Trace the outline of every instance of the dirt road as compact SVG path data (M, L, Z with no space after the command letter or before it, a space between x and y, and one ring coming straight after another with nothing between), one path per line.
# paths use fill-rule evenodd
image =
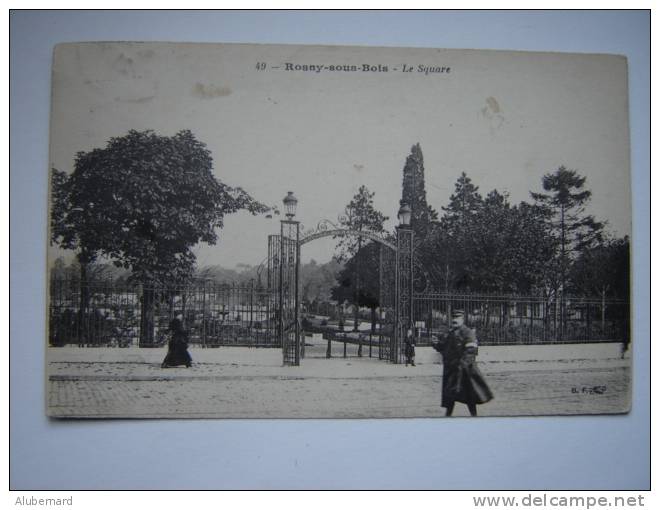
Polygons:
M441 357L430 348L417 348L417 366L393 365L374 358L359 357L352 351L343 359L343 348L333 347L333 358L325 359L325 342L308 340L307 355L300 367L282 367L280 350L239 348L191 349L193 368L160 369L165 349L83 349L66 347L49 350L47 407L49 415L59 417L139 417L296 418L438 417L445 413L440 406L442 371ZM495 395L494 400L478 408L481 416L583 414L618 413L627 411L630 391L630 359L619 360L618 344L577 346L533 346L481 348L479 365ZM457 403L455 416L467 416L466 407Z

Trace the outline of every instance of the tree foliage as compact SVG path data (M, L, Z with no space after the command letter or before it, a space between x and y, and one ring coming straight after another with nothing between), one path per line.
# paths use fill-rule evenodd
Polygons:
M542 186L545 193L530 193L538 206L546 209L547 213L549 231L555 246L555 254L553 262L555 272L558 276L558 281L554 283L557 289L562 289L566 287L568 275L572 264L581 253L592 248L602 241L602 236L604 224L596 221L593 216L585 213L585 208L591 197L591 191L585 188L586 178L579 175L576 171L560 166L556 172L544 175L542 179Z
M358 306L363 307L376 308L379 303L379 282L380 244L370 240L360 251L357 255L349 259L336 276L336 283L331 292L332 299L340 303L347 302L355 304L356 299ZM356 290L356 273L358 266L360 270L360 287Z
M375 209L373 202L374 193L369 191L367 187L362 185L345 208L345 212L339 223L346 229L361 232L367 231L372 233L381 234L385 232L384 223L388 218ZM345 262L352 272L350 280L353 296L349 301L354 305L354 328L358 329L358 310L362 288L367 288L373 285L372 274L366 272L367 268L362 266L361 250L365 244L365 240L361 235L342 236L337 246L339 251L338 260ZM378 283L377 276L374 283Z
M419 142L411 147L411 153L407 156L403 171L402 196L402 202L408 204L411 209L411 226L417 237L424 238L428 235L433 222L437 221L438 217L437 213L427 202L425 184L425 175L423 155Z
M313 259L308 263L301 265L300 270L301 299L303 303L308 304L315 302L327 302L332 299L331 294L336 281L337 276L342 266L337 260L333 259L326 263L320 264Z
M331 291L331 298L340 303L348 302L354 305L356 313L354 326L356 330L358 325L357 316L358 307L367 307L371 309L372 332L375 332L376 324L376 316L375 311L380 303L380 254L381 244L371 241L363 246L358 253L347 261L342 269L336 276L336 284Z
M380 234L384 232L384 222L389 218L376 210L373 203L374 193L369 191L367 187L362 185L345 208L343 216L340 219L340 224L343 228L359 232L366 231L373 233ZM364 239L360 236L341 236L337 244L338 256L338 260L345 261L357 254L364 243Z
M568 283L570 263L589 246L598 246L603 225L584 213L584 207L591 193L583 188L585 180L572 171L565 175L561 169L557 176L544 176L543 183L550 195L533 194L536 203L522 202L514 205L510 203L508 195L492 190L483 198L478 188L464 172L459 176L447 206L442 208L444 213L433 235L433 246L436 257L430 266L435 288L446 291L455 290L520 293L562 288L562 282ZM562 276L562 263L566 272ZM562 252L562 235L564 240Z
M509 255L511 259L508 265L511 285L505 286L501 290L522 293L531 293L537 290L545 290L546 282L553 277L553 268L551 262L553 255L553 243L547 228L547 210L538 206L524 201L514 207L513 231L510 238Z
M516 268L515 263L516 248L513 244L516 228L516 209L511 207L507 195L500 194L496 189L488 194L479 207L469 219L471 226L468 230L469 236L467 240L459 226L457 238L463 241L462 246L466 247L465 259L467 263L464 271L471 284L479 287L483 290L494 291L502 291L511 287Z
M194 273L195 257L191 247L200 242L214 244L218 238L217 230L222 228L224 216L243 209L255 214L268 211L267 207L254 199L242 189L229 187L213 177L211 152L187 130L170 137L157 135L152 131L139 132L131 129L126 136L111 138L105 147L76 154L74 171L66 178L62 172L53 171L52 204L52 241L64 248L76 250L81 267L81 282L86 279L85 267L99 255L109 258L119 267L130 269L133 277L144 285L142 306L140 343L153 343L153 284L181 284ZM81 310L83 315L87 298L83 296Z
M435 286L443 290L458 289L469 289L474 288L474 255L476 251L475 243L482 228L479 223L484 203L478 187L472 183L471 179L463 172L456 181L454 191L449 199L449 204L441 209L444 213L433 235L433 251L437 254L431 266L431 273L433 277Z
M590 296L597 295L623 299L628 299L630 290L630 243L628 237L620 238L611 238L582 252L571 268L570 283L572 292L579 295Z
M418 276L415 281L415 290L420 291L428 287L434 268L437 263L437 256L434 238L437 234L437 226L438 214L436 210L428 204L426 194L424 160L421 145L417 143L411 147L411 153L407 156L403 170L402 193L401 204L406 203L411 209L411 217L410 224L414 233L415 255L415 264Z
M59 171L53 174L53 240L64 248L77 249L82 253L101 254L113 260L116 265L131 269L135 278L145 282L184 279L192 274L196 258L190 249L199 242L215 243L225 215L244 209L254 214L267 211L267 207L255 200L240 188L232 188L217 180L212 173L212 158L209 150L188 131L182 131L171 137L160 136L151 131L140 132L132 130L127 135L110 139L106 147L76 154L74 171L66 180Z

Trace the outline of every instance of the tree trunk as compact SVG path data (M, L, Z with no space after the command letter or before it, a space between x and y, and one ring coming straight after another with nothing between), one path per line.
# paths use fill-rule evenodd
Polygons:
M605 333L605 328L606 306L606 299L605 301L606 292L603 290L601 293L601 331L603 335L604 338L606 338Z
M359 238L358 243L358 248L355 256L356 258L356 268L354 278L355 289L354 290L354 324L353 331L359 331L359 303L360 281L360 261L359 256L361 248L361 238Z
M143 284L143 295L141 304L140 325L139 347L154 347L154 324L155 290L148 284Z
M88 318L89 304L90 299L89 290L87 270L87 263L79 260L80 266L80 298L78 314L78 342L79 346L86 345L89 341L89 322Z
M565 224L565 208L563 204L561 207L561 261L560 269L561 273L561 283L560 306L560 316L559 339L563 341L565 328L565 317L564 294L566 283L567 262Z

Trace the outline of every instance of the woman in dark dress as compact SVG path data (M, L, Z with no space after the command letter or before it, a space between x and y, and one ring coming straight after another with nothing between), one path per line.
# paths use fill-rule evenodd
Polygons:
M190 368L192 360L190 355L187 350L188 346L188 335L179 319L174 319L170 322L169 327L171 334L168 344L168 352L161 366L163 368L173 367L183 365Z

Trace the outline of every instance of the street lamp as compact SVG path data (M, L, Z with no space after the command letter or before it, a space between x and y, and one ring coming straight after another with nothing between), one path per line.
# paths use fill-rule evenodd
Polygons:
M410 207L404 202L402 202L397 216L402 227L406 227L410 225L411 215L412 211Z
M397 238L396 294L395 318L396 322L394 344L390 354L393 363L400 363L402 358L404 342L407 331L413 324L413 245L414 233L410 226L412 210L408 204L402 200L397 216L399 220L399 225L396 229Z
M281 220L280 239L279 289L279 325L280 339L283 351L283 364L298 366L304 351L301 349L299 315L299 271L300 249L300 223L294 220L298 200L290 190L283 199L283 203L286 220ZM292 340L290 333L294 333Z
M298 200L294 195L292 191L289 191L286 197L284 197L283 202L285 208L287 220L291 221L295 215L297 206Z

